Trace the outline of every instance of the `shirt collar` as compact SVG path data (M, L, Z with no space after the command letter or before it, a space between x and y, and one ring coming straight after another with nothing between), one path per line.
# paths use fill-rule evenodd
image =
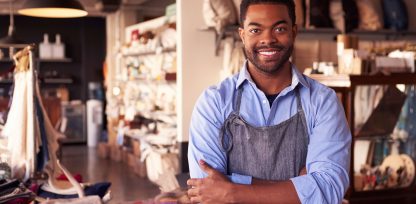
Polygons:
M296 66L292 64L292 82L291 87L294 88L300 83L301 84L305 87L307 88L311 87L309 85L302 74L299 72ZM248 61L246 60L240 72L239 73L238 78L236 84L236 89L238 89L243 82L246 81L246 80L254 83L248 71L247 67Z

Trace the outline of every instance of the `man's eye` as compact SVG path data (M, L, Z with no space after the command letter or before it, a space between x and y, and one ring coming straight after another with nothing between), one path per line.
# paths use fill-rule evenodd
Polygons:
M275 31L281 33L279 32L283 32L287 31L287 29L283 27L277 27L275 30Z
M258 29L250 29L249 32L255 34L260 32L260 30Z

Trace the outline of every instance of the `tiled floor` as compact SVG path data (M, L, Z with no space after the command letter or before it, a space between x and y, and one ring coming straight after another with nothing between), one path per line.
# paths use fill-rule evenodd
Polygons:
M103 159L98 156L95 148L89 148L83 145L69 146L67 145L63 147L62 163L74 174L78 173L83 176L84 182L92 182L90 183L107 181L112 183L111 189L112 199L110 203L113 204L124 203L128 201L146 200L155 197L159 192L158 187L151 183L149 180L141 178L135 175L131 167L122 162L116 162L109 159Z

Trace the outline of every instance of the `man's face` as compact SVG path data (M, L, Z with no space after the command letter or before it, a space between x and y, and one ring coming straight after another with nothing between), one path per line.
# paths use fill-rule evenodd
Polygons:
M268 74L276 73L281 67L287 63L292 53L294 40L297 32L296 26L292 23L286 6L282 4L255 4L248 7L243 27L239 31L240 36L243 40L245 53L250 63L260 71Z

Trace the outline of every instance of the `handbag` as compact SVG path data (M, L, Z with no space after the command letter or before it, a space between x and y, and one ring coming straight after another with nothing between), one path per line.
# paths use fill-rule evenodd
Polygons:
M324 28L333 27L332 22L329 15L329 6L330 0L305 0L306 18L305 20L306 22L305 28L319 28L326 27Z
M383 9L384 17L385 28L389 29L400 30L406 30L408 27L408 14L406 8L406 6L403 0L382 0Z
M381 5L379 0L356 0L357 8L358 8L359 20L359 29L365 30L369 30L373 31L377 30L382 29L384 25L383 20L383 15Z
M344 14L345 24L345 32L347 33L358 27L359 19L358 11L357 6L355 0L342 0L342 5Z

